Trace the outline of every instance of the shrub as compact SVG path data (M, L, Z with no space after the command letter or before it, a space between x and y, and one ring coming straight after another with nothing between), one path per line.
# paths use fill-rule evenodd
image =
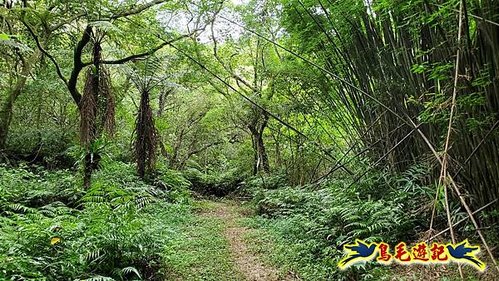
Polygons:
M83 189L79 186L78 181L71 171L67 170L48 171L39 166L28 166L22 163L17 169L0 166L0 209L1 207L1 202L19 203L31 207L37 207L46 204L59 201L72 206L76 205L76 201L80 198L83 193Z
M215 173L203 173L196 169L189 169L184 172L185 177L192 183L192 189L196 192L203 195L213 195L219 197L225 196L237 191L240 184L243 180L242 175L235 169L221 174Z
M191 197L189 188L191 187L191 182L187 180L181 172L163 168L165 169L159 169L157 173L157 179L155 185L167 191L167 197L169 201L177 203L188 203Z

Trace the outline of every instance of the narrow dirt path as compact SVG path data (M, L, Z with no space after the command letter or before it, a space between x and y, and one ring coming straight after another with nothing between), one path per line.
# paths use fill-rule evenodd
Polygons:
M202 215L213 217L223 220L225 223L224 235L229 243L231 252L231 256L237 269L242 273L246 280L253 281L267 281L290 280L294 280L285 276L285 278L279 277L279 272L276 268L266 265L253 253L249 249L245 238L251 230L245 227L238 225L237 220L243 217L234 203L228 202L212 202L212 207L209 209L203 210Z

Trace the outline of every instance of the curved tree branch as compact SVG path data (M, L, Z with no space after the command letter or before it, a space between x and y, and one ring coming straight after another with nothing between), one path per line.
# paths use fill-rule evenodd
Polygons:
M39 50L51 60L54 65L56 69L57 74L59 77L65 84L67 87L68 83L67 80L63 75L61 71L60 67L54 57L43 48L38 37L34 32L32 28L23 20L21 20L21 21L35 41L37 46Z
M74 60L73 65L73 69L69 80L67 84L68 89L73 99L78 106L80 106L81 95L78 91L76 85L77 87L77 80L80 72L86 65L82 62L81 58L83 51L84 47L87 45L91 38L92 28L90 25L87 25L80 40L77 45L74 51L73 60Z
M145 52L137 54L134 54L120 59L114 60L103 60L102 63L105 64L123 64L129 61L131 61L143 58L153 54L164 47L180 40L191 36L196 32L191 32L193 33L186 34L173 39L168 41L165 41L157 46Z
M90 42L92 31L92 26L88 24L83 32L82 36L74 50L73 61L73 68L69 80L63 75L59 65L53 56L44 49L36 35L29 25L23 21L24 24L35 41L40 51L46 55L52 62L55 65L58 76L66 85L75 103L80 107L81 95L77 88L78 77L83 68L92 64L92 63L82 61L82 56L85 46ZM103 64L122 64L135 59L139 59L153 54L165 46L187 37L191 36L200 30L196 30L190 33L162 43L154 48L143 53L131 55L121 59L116 60L102 61ZM167 0L155 0L142 5L134 9L130 9L121 13L116 14L110 17L110 19L117 19L123 17L138 14L151 7L169 1ZM83 15L79 14L72 18L72 20L77 19ZM58 28L61 26L55 26Z

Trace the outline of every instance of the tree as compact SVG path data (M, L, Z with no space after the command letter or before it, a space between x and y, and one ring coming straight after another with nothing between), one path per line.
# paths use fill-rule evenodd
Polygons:
M70 94L80 111L80 141L86 148L86 152L84 164L84 185L89 187L92 173L98 166L101 155L95 150L94 142L101 137L103 127L112 132L114 106L113 98L110 93L108 72L102 67L106 65L122 64L149 56L171 43L192 35L196 30L188 34L179 36L170 40L164 40L158 39L163 35L156 21L153 25L157 27L157 36L149 33L150 42L157 44L144 51L116 59L106 60L102 53L102 44L107 37L111 38L118 33L120 26L129 27L126 23L120 24L125 19L134 18L150 9L167 1L156 0L137 5L125 2L117 9L108 1L89 1L80 4L74 3L65 4L61 2L59 6L47 7L46 12L62 10L69 7L76 16L57 26L62 26L74 22L79 26L84 25L75 33L80 33L80 38L74 47L73 64L69 78L64 75L58 61L40 42L40 37L27 22L23 22L36 43L38 49L52 61L59 77L67 87ZM78 89L78 79L81 72L90 65L92 69L87 71L87 76L83 96ZM92 60L88 62L83 60L86 47L90 42L92 46ZM154 16L153 12L150 16Z
M279 54L273 49L269 49L268 44L264 42L259 38L251 38L251 34L244 34L238 39L237 43L246 46L246 48L235 48L234 44L229 40L222 46L223 55L220 55L218 38L216 37L214 27L214 22L211 23L211 36L213 47L213 55L215 59L222 68L229 76L237 88L246 96L260 103L269 104L274 94L272 78L267 65L269 59L273 63L278 61ZM254 105L248 105L245 115L239 118L249 132L252 140L252 145L254 153L253 175L261 172L266 173L270 173L270 166L266 146L264 140L264 132L267 128L270 116L261 108ZM249 22L250 26L257 26L261 29L270 28L266 25L268 20L267 7L265 6L258 12L260 21L256 22ZM247 6L247 11L254 11L255 6Z

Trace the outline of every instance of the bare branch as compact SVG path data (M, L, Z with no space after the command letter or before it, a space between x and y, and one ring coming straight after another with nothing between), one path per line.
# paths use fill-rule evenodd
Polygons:
M190 151L189 152L186 158L188 159L192 156L196 154L198 154L210 148L211 147L219 145L224 143L225 142L220 140L212 143L207 144L197 149Z
M466 13L470 16L481 21L494 25L499 27L499 23L493 21L476 15L471 13ZM434 3L429 3L432 5L436 6L440 8L447 8L455 12L459 13L461 11L452 8L446 7L442 5Z
M210 26L211 34L211 38L213 42L213 54L215 58L220 64L231 76L233 78L237 81L236 82L241 89L239 82L241 83L250 89L254 92L260 92L248 82L240 76L235 73L230 66L229 64L229 66L222 60L218 54L218 47L217 42L214 31L214 18ZM213 17L215 18L218 14L219 14L220 10L219 8L215 13Z
M463 17L463 3L464 2L460 1L459 17L458 34L457 43L458 45L455 63L455 69L454 82L451 106L447 132L445 141L445 145L442 157L441 168L437 189L443 184L445 201L444 202L449 229L452 243L456 243L456 239L453 227L450 208L449 206L448 189L448 185L446 181L446 177L448 176L448 152L450 143L450 139L452 128L453 119L456 107L456 101L457 91L459 72L461 40L462 36ZM430 229L432 229L435 215L436 213L436 203L437 197L433 200L435 200L435 204L433 204L432 215L430 222ZM465 278L464 277L461 265L458 265L458 269L461 279Z
M498 201L498 199L495 199L490 202L476 210L471 214L474 215L480 212ZM450 230L450 227L447 228L429 238L428 241L430 241L436 238L441 235ZM455 227L468 219L470 217L466 217L453 224L453 227Z

